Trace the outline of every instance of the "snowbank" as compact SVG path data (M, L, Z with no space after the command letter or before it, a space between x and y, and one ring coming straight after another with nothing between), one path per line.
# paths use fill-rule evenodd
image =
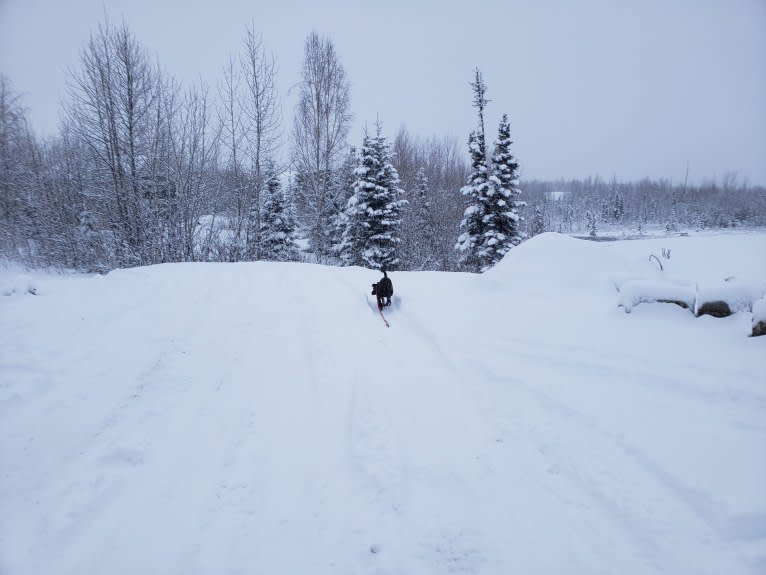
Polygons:
M622 269L622 263L610 253L603 251L600 244L551 232L547 232L533 237L514 248L499 262L482 276L498 284L511 296L533 296L541 298L556 298L564 288L571 298L581 297L590 297L608 290L608 276L616 269Z
M617 290L617 305L629 313L640 303L669 302L687 308L696 315L719 311L709 303L720 301L725 303L726 314L750 310L754 301L761 297L766 289L766 266L759 265L766 247L763 234L744 234L695 237L682 237L598 243L553 233L544 233L530 239L510 251L501 262L483 275L497 292L502 292L509 298L535 297L538 306L545 306L546 299L553 303L565 289L571 305L590 309L594 301L610 291ZM651 256L655 256L664 268L659 268Z

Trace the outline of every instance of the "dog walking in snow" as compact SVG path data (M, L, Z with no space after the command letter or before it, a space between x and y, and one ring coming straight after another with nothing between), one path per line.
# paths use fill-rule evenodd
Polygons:
M381 270L384 276L379 282L372 284L372 295L376 295L378 309L382 311L383 307L391 306L391 298L393 294L393 287L391 279L387 276L387 272L385 270Z

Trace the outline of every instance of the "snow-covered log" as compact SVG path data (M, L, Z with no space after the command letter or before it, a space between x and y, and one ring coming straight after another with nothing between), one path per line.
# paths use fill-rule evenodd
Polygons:
M672 303L686 309L694 309L695 301L695 285L690 282L677 282L653 280L630 280L623 283L620 287L620 294L617 306L623 307L626 313L630 313L634 307L641 303Z

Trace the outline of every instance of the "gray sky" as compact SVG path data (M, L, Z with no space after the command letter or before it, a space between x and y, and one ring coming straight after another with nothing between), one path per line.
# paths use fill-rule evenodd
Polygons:
M441 1L391 0L376 3L359 1L231 0L196 2L177 0L0 0L0 69L24 95L34 129L42 135L55 133L68 70L78 68L78 52L107 9L112 21L124 17L139 41L169 72L185 83L201 78L214 86L229 55L241 48L245 26L252 21L263 36L264 46L277 57L285 127L290 125L294 95L286 93L299 79L304 38L312 29L332 38L352 83L352 104L355 120L351 143L358 143L362 126L380 118L391 137L403 123L414 135L451 134L465 141L475 121L469 85L473 66L481 67L489 89L489 123L493 137L501 112L509 113L515 153L525 178L583 177L596 174L625 180L656 176L682 181L688 161L690 180L699 181L734 171L754 184L766 185L766 0L587 0Z

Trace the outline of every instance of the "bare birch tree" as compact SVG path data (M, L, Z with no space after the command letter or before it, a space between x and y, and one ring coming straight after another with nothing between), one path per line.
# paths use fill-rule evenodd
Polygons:
M240 249L241 239L244 235L248 210L247 193L242 166L242 160L244 140L244 127L240 113L241 91L241 81L239 67L235 66L234 58L230 57L228 62L224 69L223 82L219 87L219 96L220 104L218 112L221 135L222 150L225 154L224 165L225 172L224 187L234 207L234 221L229 223L229 227L233 229L233 245L229 246L228 253L224 259L235 261L241 257Z
M28 235L29 217L29 205L28 188L30 150L33 145L32 137L26 119L26 114L18 94L13 91L10 81L4 76L0 75L0 223L0 251L9 254L28 251L24 249L24 237Z
M246 241L246 254L249 259L260 259L261 202L265 183L264 170L268 162L273 161L273 157L279 142L280 115L275 80L276 63L273 55L266 55L262 43L262 39L252 26L246 30L245 49L240 58L245 87L241 103L241 107L244 123L244 132L250 164L250 170L248 202L249 208Z
M199 227L200 218L210 205L210 198L218 190L216 173L220 136L220 130L211 127L207 88L202 85L186 91L178 108L167 113L171 118L169 140L169 179L175 192L172 205L174 227L177 231L177 239L173 247L176 252L175 259L183 261L193 261L201 257L196 248L202 243L198 236L202 231Z
M299 206L304 224L309 228L312 247L321 261L330 254L329 238L334 214L330 213L333 172L346 147L351 118L350 107L350 87L344 68L339 62L332 40L322 39L313 31L306 40L299 98L294 118L293 133L293 159L300 179L299 194Z
M114 28L107 21L92 35L81 53L81 71L77 74L72 74L69 86L70 102L67 112L68 123L76 136L86 145L105 177L100 183L104 201L109 203L110 222L116 242L119 265L133 265L152 260L146 249L146 207L142 201L143 185L155 146L156 126L159 110L159 72L151 65L147 56L124 23Z

